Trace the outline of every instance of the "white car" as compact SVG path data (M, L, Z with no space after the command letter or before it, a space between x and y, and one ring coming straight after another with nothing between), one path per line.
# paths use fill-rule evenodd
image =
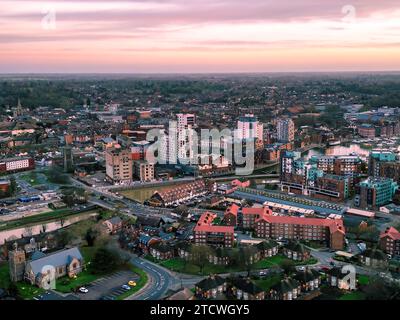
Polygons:
M83 293L87 293L90 291L88 289L84 287L80 287L79 290L79 292Z

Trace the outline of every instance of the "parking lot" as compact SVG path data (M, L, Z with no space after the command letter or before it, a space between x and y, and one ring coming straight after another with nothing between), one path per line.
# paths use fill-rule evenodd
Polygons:
M77 293L76 295L82 300L98 300L101 298L105 300L113 300L126 291L120 287L123 285L126 285L130 281L138 281L139 277L138 275L130 271L121 271L97 280L86 286L88 293Z

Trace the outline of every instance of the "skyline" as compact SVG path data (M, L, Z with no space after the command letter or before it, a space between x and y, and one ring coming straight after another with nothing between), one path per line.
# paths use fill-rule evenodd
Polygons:
M133 1L108 1L104 0L86 1L67 0L49 1L1 1L0 6L0 73L232 73L295 72L341 72L400 71L400 4L396 1L333 1L317 5L309 0L297 1L295 5L286 0L279 3L256 0L243 4L238 0L207 0L202 2L177 0Z

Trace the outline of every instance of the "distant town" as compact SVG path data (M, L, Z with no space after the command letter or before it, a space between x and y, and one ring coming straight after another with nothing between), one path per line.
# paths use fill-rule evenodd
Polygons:
M9 75L0 77L0 300L364 300L391 300L400 298L400 78L396 73L352 74L306 74L292 74L116 76ZM219 134L207 140L195 141L205 130Z

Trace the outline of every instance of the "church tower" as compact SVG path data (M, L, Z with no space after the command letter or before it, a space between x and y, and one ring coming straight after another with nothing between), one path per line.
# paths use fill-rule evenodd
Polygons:
M12 249L9 253L9 270L11 281L15 282L22 281L24 278L25 267L26 261L25 251L19 248L17 244L15 242L13 250Z

